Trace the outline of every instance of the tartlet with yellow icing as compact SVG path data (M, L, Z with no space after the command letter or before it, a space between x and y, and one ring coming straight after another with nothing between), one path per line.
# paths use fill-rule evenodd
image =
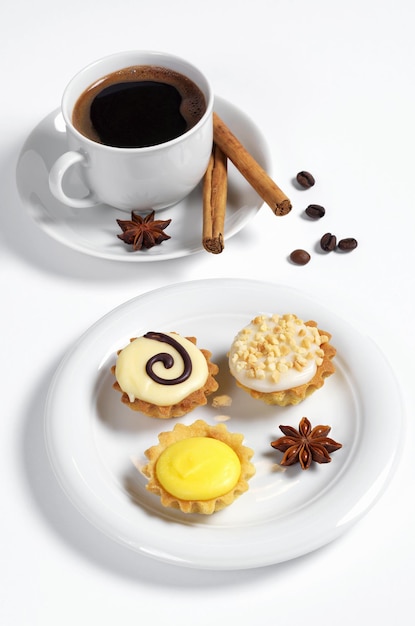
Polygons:
M196 337L184 337L176 333L149 332L140 337L132 338L127 346L118 352L116 363L111 369L116 379L113 387L122 394L121 401L135 411L142 412L148 416L163 419L183 416L195 408L206 404L208 395L217 390L218 384L214 377L218 372L218 366L211 362L211 354L208 350L196 348Z
M312 321L305 322L293 314L275 315L258 315L236 335L228 355L230 370L238 386L250 394L253 398L263 400L266 404L284 406L298 404L316 390L323 386L326 378L336 371L332 360L337 350L330 344L331 334L318 328L316 322Z
M185 513L211 514L233 503L236 498L248 490L248 481L255 473L254 465L249 461L253 455L253 450L243 445L244 436L239 433L230 433L224 424L211 426L202 420L197 420L192 425L176 424L172 431L159 433L159 444L146 449L145 454L149 461L141 471L150 479L146 487L150 492L159 496L163 506L178 509Z

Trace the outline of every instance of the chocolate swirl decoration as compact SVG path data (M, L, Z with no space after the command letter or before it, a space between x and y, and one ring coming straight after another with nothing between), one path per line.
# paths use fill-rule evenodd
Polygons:
M169 344L178 352L183 360L184 366L183 372L178 377L171 379L166 379L159 376L153 371L154 364L161 361L166 369L170 369L174 364L174 359L171 354L164 352L157 353L149 359L146 364L146 371L149 377L156 382L165 385L174 385L179 384L185 381L191 376L192 370L192 364L191 359L188 353L182 345L170 336L160 332L147 332L144 337Z

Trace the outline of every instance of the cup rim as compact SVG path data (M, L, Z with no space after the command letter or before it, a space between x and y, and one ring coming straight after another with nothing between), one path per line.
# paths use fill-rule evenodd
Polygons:
M190 136L196 133L208 120L213 110L214 100L214 94L211 83L202 70L191 62L184 58L166 51L137 49L138 50L127 50L103 56L88 64L74 74L66 86L63 93L61 101L61 111L66 125L75 136L85 144L93 147L108 151L113 151L118 153L122 152L130 154L136 152L142 153L147 152L152 152L166 148L182 142ZM160 57L169 58L185 65L200 75L206 83L206 91L205 96L207 95L206 109L201 119L189 130L175 138L165 142L151 146L127 148L123 147L111 146L97 142L84 135L75 128L72 122L71 117L72 110L68 112L68 100L73 84L84 74L89 70L111 59L123 58L127 55L138 55L138 54L151 56L155 58ZM121 64L119 69L129 66L125 64ZM136 64L141 64L132 62L131 65ZM163 65L161 61L158 65ZM81 94L78 95L75 101Z

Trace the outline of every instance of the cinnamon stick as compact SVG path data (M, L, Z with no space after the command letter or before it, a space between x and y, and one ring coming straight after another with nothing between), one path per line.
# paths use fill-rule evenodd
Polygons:
M216 143L214 143L207 170L204 177L203 186L203 246L209 252L216 254L221 253L224 248L224 230L227 196L227 160L226 156Z
M253 157L222 120L215 112L213 116L214 141L220 148L260 196L271 208L276 216L283 216L290 212L292 206L289 199L262 167Z

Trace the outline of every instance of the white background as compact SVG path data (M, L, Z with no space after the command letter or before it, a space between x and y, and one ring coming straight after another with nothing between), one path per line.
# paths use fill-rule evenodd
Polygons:
M327 0L185 1L73 0L69 3L15 0L3 3L0 11L1 89L0 196L1 356L2 406L0 424L0 622L6 626L133 623L222 624L241 622L306 624L385 624L405 621L412 610L415 547L413 406L414 303L414 109L415 44L413 39L414 5L410 0L351 0L341 3ZM382 498L346 535L316 552L287 563L254 570L229 572L187 570L141 557L103 537L78 514L58 487L46 457L43 436L43 408L51 376L63 355L92 323L121 303L148 290L181 281L216 277L244 277L291 285L316 298L372 338L386 355L400 383L409 421L400 467ZM295 205L289 217L276 218L267 206L215 256L204 252L173 261L140 264L105 261L75 252L51 239L29 218L16 192L15 171L19 151L31 130L58 105L66 83L77 70L98 57L125 49L152 49L169 51L189 59L207 74L217 94L234 103L253 119L267 139L273 159L273 175ZM320 254L315 244L326 231L357 238L360 246L350 254ZM301 169L309 169L318 181L312 190L298 191L291 180ZM309 264L300 268L287 262L290 251L301 246L313 254ZM304 220L304 208L311 202L326 206L324 223Z

